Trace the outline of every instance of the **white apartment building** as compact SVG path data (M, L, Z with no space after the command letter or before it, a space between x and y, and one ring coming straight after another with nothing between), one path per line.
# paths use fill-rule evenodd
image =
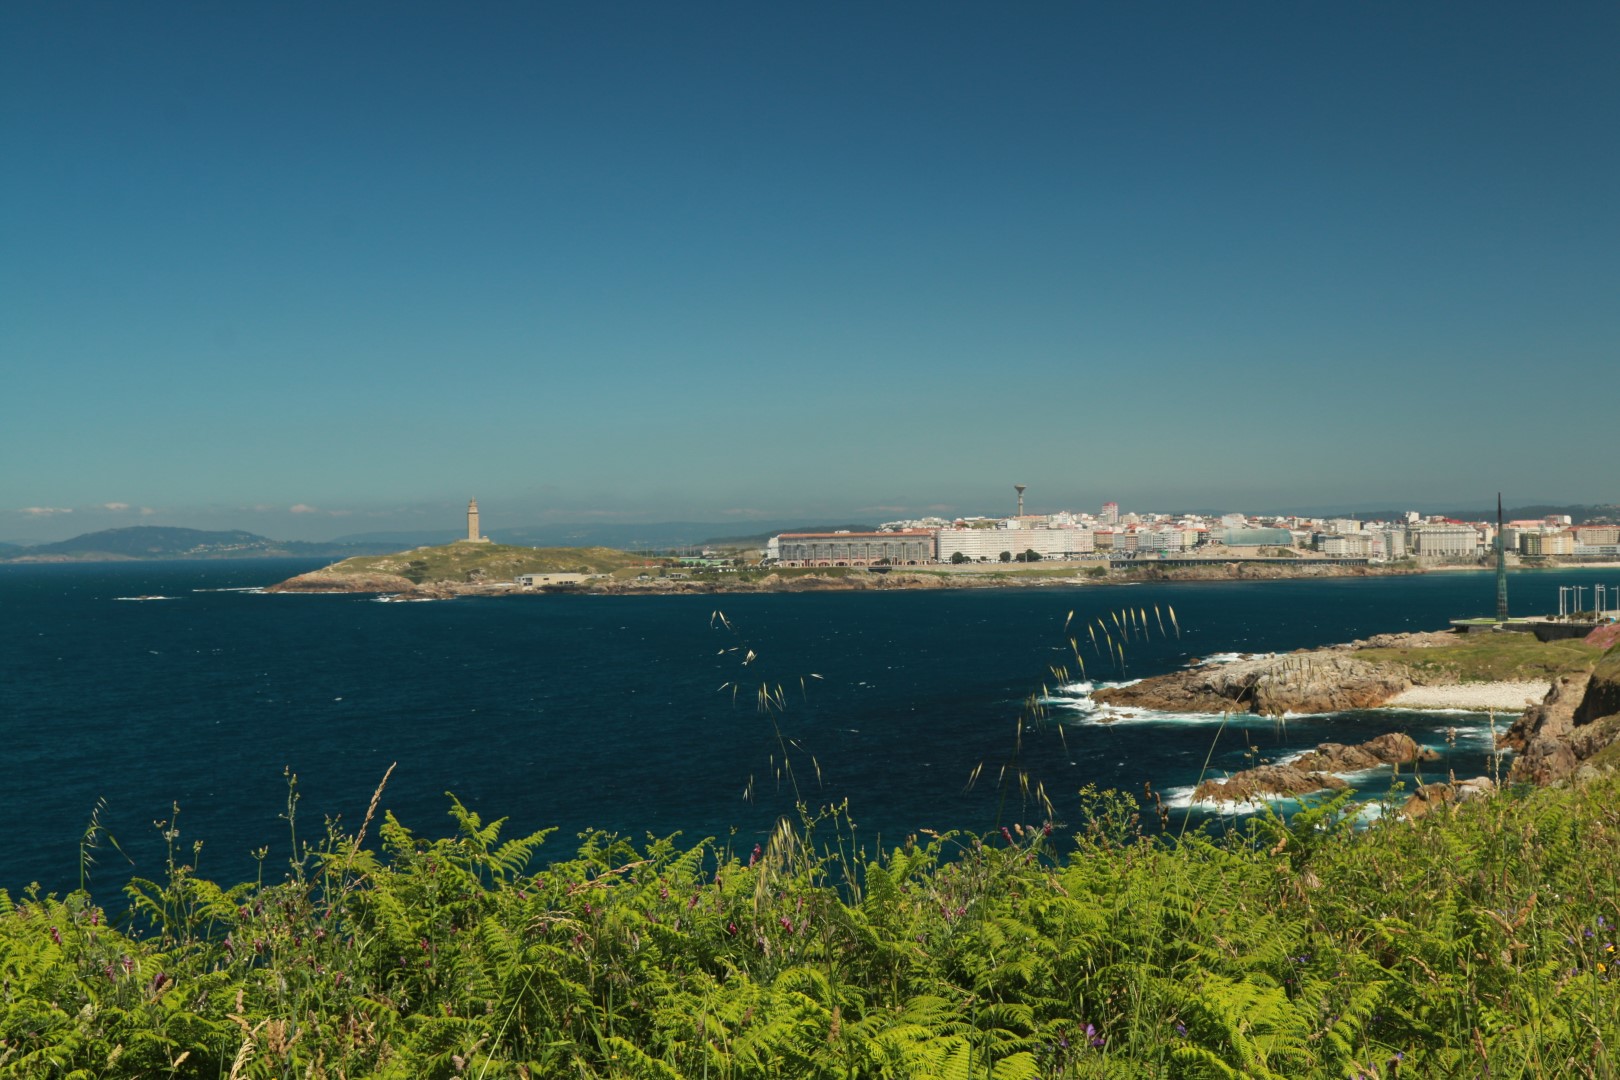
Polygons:
M1373 553L1373 536L1366 532L1347 532L1343 533L1318 533L1315 538L1315 547L1324 555L1340 557L1370 557Z
M1408 531L1408 545L1413 555L1421 557L1472 557L1478 554L1480 543L1479 533L1470 525L1421 525L1411 527Z
M1179 552L1188 546L1185 541L1186 534L1181 528L1167 527L1140 529L1136 530L1137 542L1137 551Z
M1526 532L1521 535L1521 552L1528 556L1543 556L1574 555L1576 551L1575 539L1572 533L1559 531L1542 533Z

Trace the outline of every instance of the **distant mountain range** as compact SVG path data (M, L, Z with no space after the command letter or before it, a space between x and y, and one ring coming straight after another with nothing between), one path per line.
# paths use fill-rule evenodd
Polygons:
M384 554L397 549L384 545L278 541L243 531L209 531L174 527L136 526L83 534L64 541L35 545L0 545L0 561L21 561L30 562L141 560L196 558L292 557L341 558L364 554Z
M0 543L0 562L41 562L283 557L329 558L335 561L359 555L388 554L413 548L449 544L465 534L448 530L373 532L346 535L327 542L281 541L240 530L212 531L176 527L136 526L88 533L62 541L32 545ZM866 525L811 526L787 525L748 537L715 538L715 534L728 528L725 524L676 522L635 525L564 525L496 530L490 534L498 543L537 547L606 547L629 551L665 551L687 547L716 546L740 547L763 546L768 537L782 531L829 531L840 528L869 529Z

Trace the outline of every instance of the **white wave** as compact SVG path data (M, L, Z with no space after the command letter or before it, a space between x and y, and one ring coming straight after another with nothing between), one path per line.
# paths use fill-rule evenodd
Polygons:
M253 586L249 587L194 588L189 591L195 593L238 593L261 594L266 590L261 586Z
M1208 714L1168 712L1130 706L1117 706L1097 703L1088 698L1063 702L1058 706L1076 714L1078 722L1110 726L1140 724L1181 725L1195 726L1220 723L1229 718L1222 714Z
M1228 664L1245 660L1272 658L1280 654L1265 652L1239 653L1235 652L1225 652L1212 654L1194 660L1183 666L1190 668Z
M1096 702L1092 696L1095 690L1133 685L1142 679L1116 681L1079 681L1059 687L1057 693L1044 699L1043 704L1071 715L1075 722L1105 725L1132 724L1197 725L1220 722L1226 717L1222 714L1175 713L1132 706L1118 706Z
M149 601L168 600L179 599L176 597L157 595L144 595L140 596L127 596L115 597L114 599L120 601Z
M1234 815L1260 812L1268 805L1274 805L1279 802L1291 801L1290 798L1279 797L1273 800L1249 801L1234 801L1215 799L1193 799L1194 787L1178 787L1162 792L1165 804L1173 809L1187 810L1192 809ZM1210 778L1218 785L1225 785L1226 778Z

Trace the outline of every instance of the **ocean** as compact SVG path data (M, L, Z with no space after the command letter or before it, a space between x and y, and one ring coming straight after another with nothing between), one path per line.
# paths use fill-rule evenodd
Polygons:
M1209 655L1282 651L1443 624L1495 609L1491 574L902 592L634 597L532 596L389 604L352 596L273 595L251 591L317 565L303 560L230 561L0 566L0 742L5 758L0 888L64 891L78 884L80 839L94 811L133 865L104 843L95 853L91 887L102 894L131 875L161 876L165 850L160 821L178 828L178 850L205 878L245 881L283 871L294 841L318 841L329 818L357 827L380 779L397 762L381 804L409 828L432 837L450 832L449 792L512 835L555 826L543 853L572 855L581 830L723 839L747 850L800 800L812 807L843 803L867 842L897 843L921 829L985 831L1046 816L995 780L1022 770L1051 797L1059 822L1077 823L1083 786L1165 792L1180 825L1193 783L1328 741L1353 742L1401 729L1446 755L1423 778L1491 772L1488 716L1381 711L1288 718L1139 716L1103 723L1086 683L1156 675ZM1556 610L1558 585L1620 584L1620 570L1515 572L1509 586L1515 614ZM1093 652L1082 624L1128 607L1145 613L1149 631L1131 636L1122 672ZM1374 798L1389 787L1388 772L1354 778L1358 790ZM1080 677L1067 637L1078 636L1088 672ZM287 774L296 774L298 802L289 824ZM1030 700L1044 701L1044 720L1031 717ZM762 686L775 704L759 709Z

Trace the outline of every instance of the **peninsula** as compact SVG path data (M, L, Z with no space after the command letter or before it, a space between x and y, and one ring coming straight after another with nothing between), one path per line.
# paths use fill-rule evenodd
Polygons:
M870 566L785 567L725 558L687 559L653 556L604 548L535 548L484 542L458 542L383 555L356 556L270 586L271 593L391 593L411 599L568 592L602 595L824 591L866 591L1094 584L1136 581L1213 580L1364 576L1418 572L1409 568L1386 568L1303 561L1293 564L1235 559L1188 566L1047 560L1036 563L940 565L902 567Z

